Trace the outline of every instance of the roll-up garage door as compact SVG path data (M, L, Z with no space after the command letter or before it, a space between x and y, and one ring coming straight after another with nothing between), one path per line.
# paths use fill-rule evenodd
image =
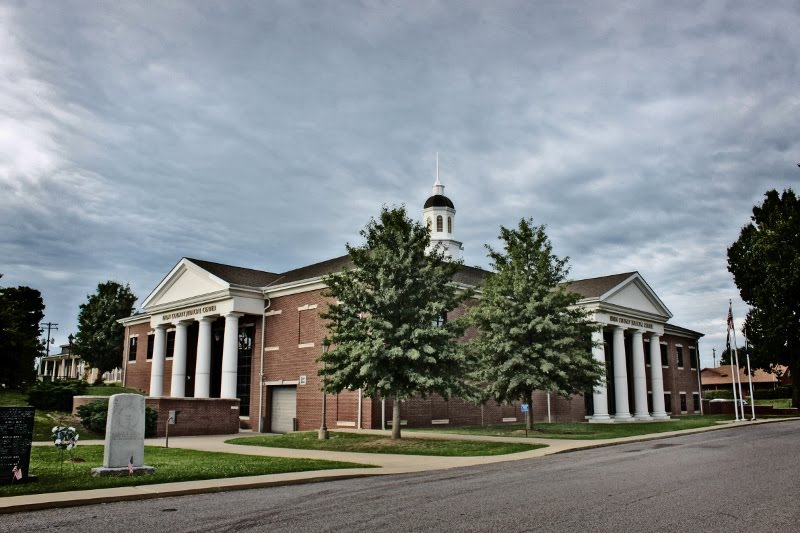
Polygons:
M296 416L296 386L274 386L272 390L271 404L272 408L271 417L271 432L276 433L286 433L294 431L293 422Z

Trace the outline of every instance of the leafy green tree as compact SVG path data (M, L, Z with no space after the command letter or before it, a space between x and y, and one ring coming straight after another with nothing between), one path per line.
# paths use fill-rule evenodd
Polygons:
M751 306L744 325L751 345L751 364L768 371L772 364L786 365L790 370L794 384L792 403L793 407L800 407L800 317L800 201L790 188L780 194L775 190L768 191L762 204L754 206L750 224L742 228L738 239L728 249L728 269L732 274L742 299Z
M39 338L41 334L40 323L44 316L45 308L40 291L26 286L0 288L0 384L17 388L35 380L34 362L36 358L43 355L43 348Z
M409 219L403 207L389 209L384 206L377 220L372 219L361 233L366 242L358 248L347 244L347 250L354 267L326 277L327 295L334 300L322 317L327 320L332 349L320 358L324 390L330 393L361 388L368 397L380 396L393 401L392 439L400 439L400 402L414 396L438 393L445 397L458 392L464 356L454 341L464 333L459 321L445 321L445 317L468 296L468 292L458 290L451 282L461 263L448 261L440 249L425 253L431 237L426 227Z
M124 345L124 327L116 321L132 315L136 297L131 291L128 285L124 286L114 280L98 284L96 293L88 296L87 303L81 304L78 320L78 331L73 346L74 352L101 374L120 366Z
M531 402L534 390L552 391L567 397L575 393L590 391L603 375L603 366L592 358L591 332L596 328L584 311L576 306L579 296L566 290L563 284L568 273L567 258L561 259L554 255L543 226L533 226L529 219L521 219L516 229L500 228L503 251L497 251L487 244L494 274L484 281L479 302L469 313L470 323L479 333L468 349L479 363L476 379L484 384L487 395L501 402ZM527 428L532 429L532 408L525 419Z

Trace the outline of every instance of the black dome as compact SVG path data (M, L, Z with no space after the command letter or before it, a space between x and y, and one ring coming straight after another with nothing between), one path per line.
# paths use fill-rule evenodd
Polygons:
M448 207L454 209L454 204L450 199L443 195L431 195L426 201L424 205L424 209L431 207Z

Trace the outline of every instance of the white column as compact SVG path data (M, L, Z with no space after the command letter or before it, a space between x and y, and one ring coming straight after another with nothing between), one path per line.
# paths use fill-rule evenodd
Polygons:
M594 412L591 421L596 422L608 421L611 420L608 411L607 378L604 373L603 381L594 388L593 397L593 408ZM605 369L605 350L603 344L603 332L601 328L592 332L592 343L593 341L592 353L593 359L601 363Z
M620 327L615 327L613 334L613 356L614 370L615 402L616 412L614 418L617 420L631 420L632 418L629 410L628 393L628 385L624 339L624 328Z
M210 394L210 377L211 355L211 325L215 318L209 317L203 317L198 320L199 324L195 380L194 397L199 398L209 398Z
M171 387L170 396L174 398L180 398L185 397L186 367L187 361L188 329L190 322L181 321L176 324L176 328L173 357L171 379Z
M220 398L236 399L237 379L238 347L238 318L244 315L241 313L230 313L225 316L225 326L223 344L221 389Z
M632 354L634 387L635 411L634 416L636 420L650 420L653 418L649 415L647 401L647 387L642 330L634 330L632 334Z
M163 396L163 387L164 371L166 351L166 333L167 325L160 325L155 328L153 354L151 368L151 375L149 391L149 395L155 397Z
M665 411L663 380L663 373L659 339L659 335L654 333L650 337L650 353L651 379L651 385L653 409L652 418L659 420L665 420L671 418Z

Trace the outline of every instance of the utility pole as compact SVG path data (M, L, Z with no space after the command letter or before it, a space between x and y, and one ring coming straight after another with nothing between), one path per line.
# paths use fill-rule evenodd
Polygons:
M712 348L712 355L713 357L714 367L716 367L716 359L715 348Z
M43 326L47 326L46 350L46 355L49 356L50 345L52 341L51 336L51 331L58 331L58 325L59 324L55 323L48 322L43 324Z

